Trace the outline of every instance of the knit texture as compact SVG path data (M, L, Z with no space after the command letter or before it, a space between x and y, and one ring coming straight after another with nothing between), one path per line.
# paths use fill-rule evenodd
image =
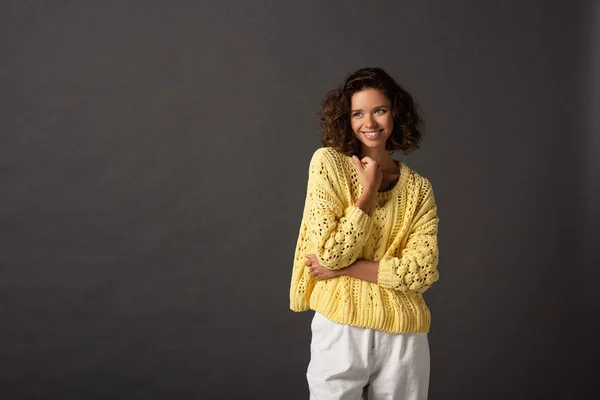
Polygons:
M315 151L310 161L306 200L296 247L290 290L290 308L294 311L316 310L334 322L396 333L429 332L431 315L422 295L439 277L437 233L439 220L433 192L430 182L399 161L401 175L395 186L387 191L379 192L368 215L354 205L363 192L352 159L332 148L322 147ZM348 266L358 259L379 261L378 284L346 276L319 281L312 276L304 254L315 254L323 267L334 270Z

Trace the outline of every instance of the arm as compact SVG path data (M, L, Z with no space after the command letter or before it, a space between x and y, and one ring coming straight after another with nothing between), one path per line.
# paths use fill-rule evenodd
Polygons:
M437 233L437 227L438 223L437 210L431 190L426 198L419 214L420 216L415 224L400 258L388 256L383 257L380 261L358 260L346 268L340 270L333 276L345 275L380 285L387 288L407 293L415 292L422 293L430 287L432 283L438 280L439 276L437 269L438 260Z
M406 293L423 293L440 277L437 268L439 257L439 253L437 237L439 220L433 192L430 188L424 199L417 216L417 220L410 233L404 249L401 253L401 257L384 256L379 262L378 278L377 282L380 286Z
M307 233L310 238L311 244L320 264L326 269L335 270L346 267L354 262L360 253L370 233L372 224L371 217L355 204L344 208L335 190L333 182L336 180L334 167L330 165L324 149L319 149L314 154L310 163L306 203L307 223ZM366 192L362 194L367 197L372 195Z
M344 275L348 276L373 283L378 283L379 262L362 259L356 261L351 265L339 271L339 275Z
M369 214L373 204L376 197L377 191L373 190L372 191L366 190L361 193L361 194L359 198L355 204L355 206L361 209L364 213Z

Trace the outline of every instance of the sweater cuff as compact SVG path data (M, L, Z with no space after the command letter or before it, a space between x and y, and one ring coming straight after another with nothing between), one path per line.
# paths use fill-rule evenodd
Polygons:
M361 209L358 207L354 205L349 205L346 210L345 213L346 218L357 222L358 223L363 224L368 221L369 221L371 217Z
M344 213L346 220L346 225L344 230L348 232L354 230L358 232L362 232L366 238L370 233L372 222L372 218L361 209L358 207L353 205L349 205L346 209Z
M390 289L395 289L399 284L399 277L397 273L397 269L399 268L399 259L395 257L388 256L384 256L379 262L378 276L378 280L377 284L382 287Z

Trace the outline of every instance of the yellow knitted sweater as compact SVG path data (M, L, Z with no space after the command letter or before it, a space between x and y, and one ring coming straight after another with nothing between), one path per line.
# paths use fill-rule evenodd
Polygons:
M403 163L399 162L401 174L397 184L389 190L378 193L368 215L354 205L362 191L352 159L332 148L322 147L315 151L310 162L306 200L296 247L290 290L290 308L294 311L305 311L310 308L339 323L396 333L429 332L430 311L421 295L438 279L437 210L430 182ZM348 266L358 259L379 261L378 284L372 283L343 275L327 280L316 281L306 264L305 254L315 254L323 267L334 270Z

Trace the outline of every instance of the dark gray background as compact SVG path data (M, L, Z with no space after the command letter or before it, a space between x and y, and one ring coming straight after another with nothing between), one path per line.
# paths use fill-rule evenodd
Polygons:
M315 113L324 94L353 70L367 66L382 66L415 96L423 108L428 130L421 150L409 156L394 154L433 182L440 213L440 279L425 296L434 316L429 337L432 355L430 399L585 399L598 396L598 332L591 327L599 312L597 300L599 205L600 9L598 2L522 1L345 1L341 2L300 1L1 1L0 6L1 195L0 221L0 399L307 399L305 372L309 357L311 312L295 314L288 310L289 279L305 195L308 163L318 143Z

